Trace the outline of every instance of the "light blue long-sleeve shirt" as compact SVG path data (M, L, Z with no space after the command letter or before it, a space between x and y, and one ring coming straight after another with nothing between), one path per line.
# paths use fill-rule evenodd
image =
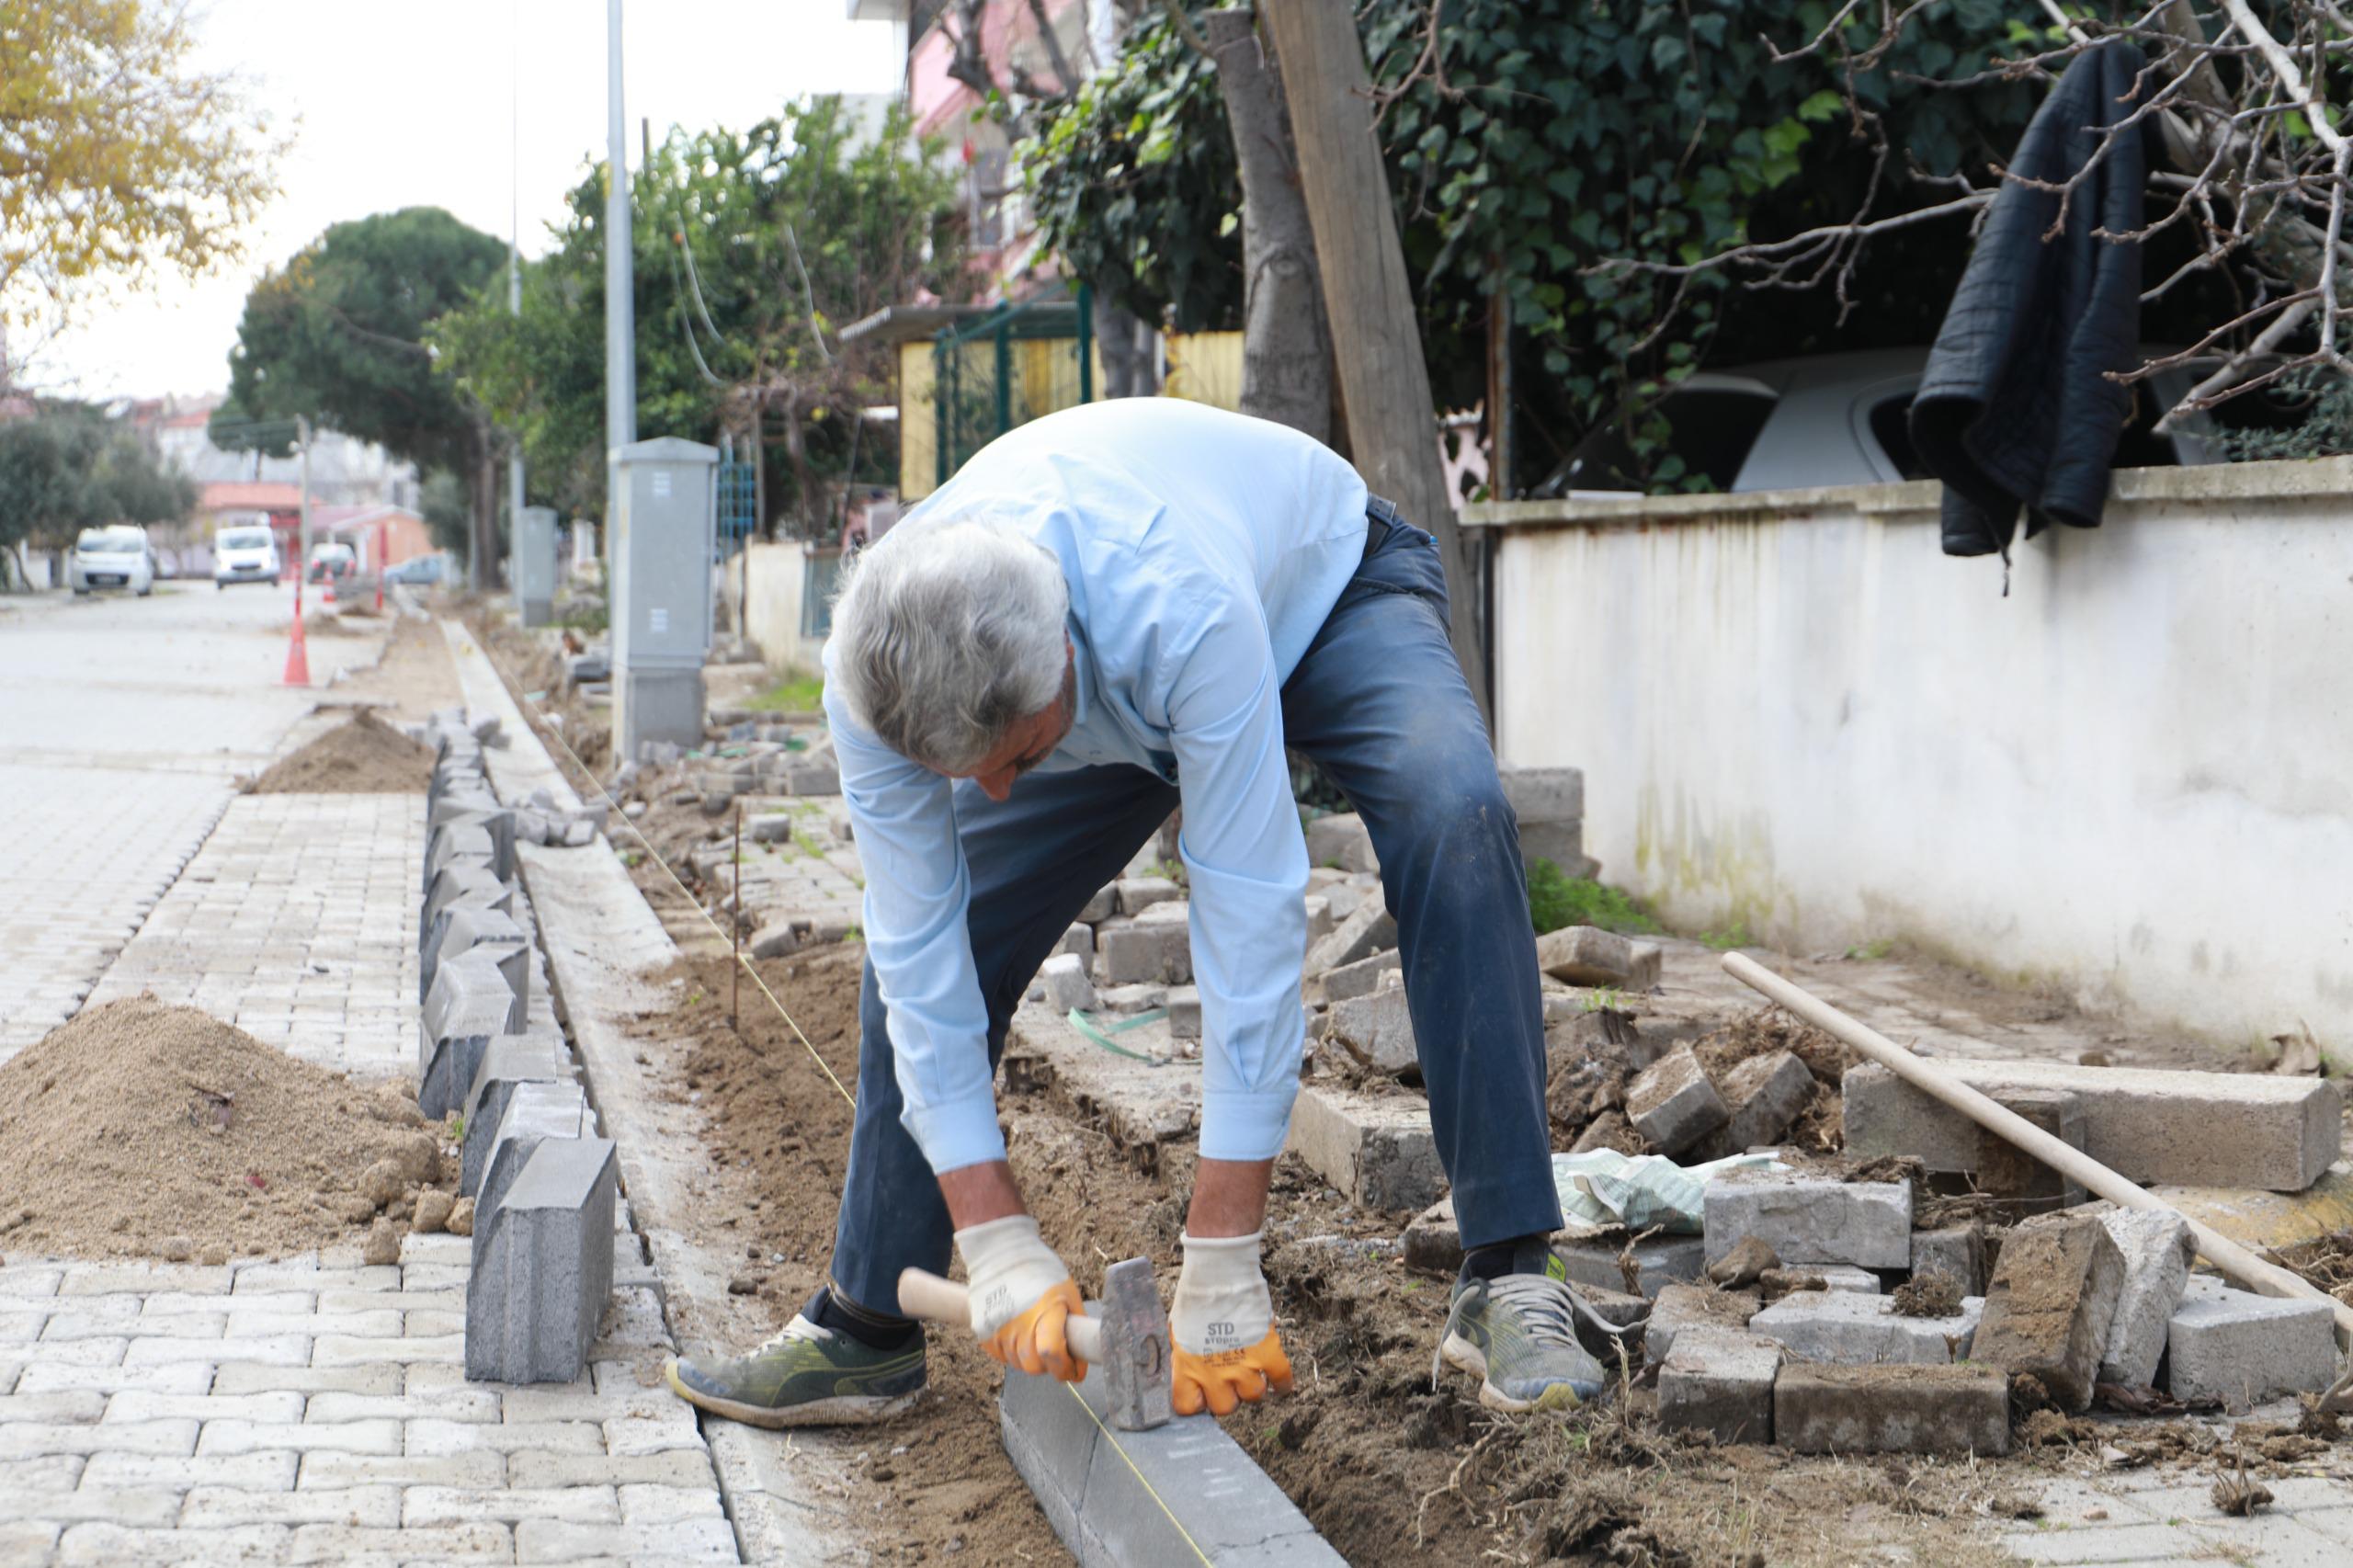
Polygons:
M896 527L917 530L926 519L979 515L1011 520L1060 558L1069 584L1076 691L1073 728L1040 771L1123 762L1143 767L1180 787L1193 966L1204 1018L1202 1155L1237 1161L1274 1157L1286 1140L1304 1032L1299 984L1305 943L1306 856L1284 751L1279 694L1362 558L1367 488L1350 466L1318 442L1282 426L1170 397L1084 404L1024 425L987 446ZM867 882L863 927L887 1014L906 1126L938 1173L1005 1157L985 1041L986 1018L967 931L969 883L948 779L890 751L852 719L830 681L824 699Z

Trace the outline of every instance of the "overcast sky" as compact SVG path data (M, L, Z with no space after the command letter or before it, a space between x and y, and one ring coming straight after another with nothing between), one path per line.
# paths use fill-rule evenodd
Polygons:
M537 255L568 190L606 143L606 6L598 0L410 0L395 7L328 0L210 0L199 24L207 61L242 70L295 142L279 171L282 194L252 232L247 259L194 285L174 279L97 310L50 345L32 371L40 383L91 397L222 391L245 292L265 267L280 264L330 223L414 205L435 204L504 239L510 231L510 189L519 188L522 251ZM821 92L891 92L900 74L892 25L847 21L846 0L631 0L627 7L624 66L633 167L639 117L650 117L657 141L671 124L747 126L792 98ZM510 143L510 108L519 102L520 138ZM521 65L509 78L518 25Z

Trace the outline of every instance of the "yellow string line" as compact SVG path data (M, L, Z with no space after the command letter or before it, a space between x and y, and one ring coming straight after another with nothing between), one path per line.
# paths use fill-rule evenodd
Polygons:
M536 732L551 738L610 807L612 815L626 826L684 898L719 936L727 936L638 827L629 819L600 780L570 746L560 729L517 705ZM1211 1561L1074 1382L1061 1384L1086 1413L1204 1568L1214 1568ZM854 1108L857 1101L752 966L749 958L739 950L733 955L847 1102ZM518 686L504 665L490 652L486 641L477 636L472 641L511 689ZM740 880L743 869L738 862L733 874Z

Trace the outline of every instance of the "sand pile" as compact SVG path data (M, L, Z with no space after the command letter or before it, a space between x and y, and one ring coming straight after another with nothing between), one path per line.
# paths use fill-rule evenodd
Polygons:
M432 750L397 732L362 708L350 720L274 764L253 782L249 793L424 793L428 786L434 759Z
M277 1255L361 1239L384 1213L404 1226L422 1188L455 1185L455 1161L444 1161L438 1139L397 1085L363 1087L277 1050L199 1011L142 996L86 1010L0 1067L0 1251L85 1256L160 1256L221 1262L232 1256Z

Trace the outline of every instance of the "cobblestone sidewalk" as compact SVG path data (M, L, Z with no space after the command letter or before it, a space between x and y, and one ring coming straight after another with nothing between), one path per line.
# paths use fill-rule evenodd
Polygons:
M553 1388L468 1384L462 1376L466 1238L409 1237L401 1265L369 1267L337 1254L229 1267L9 1262L0 1272L0 1563L175 1562L736 1562L736 1546L692 1410L654 1383L668 1341L648 1271L630 1268L593 1356L594 1381Z
M2209 1563L2241 1568L2339 1568L2353 1562L2353 1482L2331 1474L2266 1479L2275 1501L2252 1517L2225 1517L2211 1499L2214 1476L2170 1470L2121 1472L2092 1483L2071 1481L2056 1483L2042 1498L2046 1515L2038 1527L2005 1535L2002 1545L2024 1562L2054 1564L2102 1564L2119 1568L2183 1568ZM2292 1424L2296 1412L2284 1407L2267 1414Z
M425 849L425 798L412 794L275 794L235 797L203 846L91 993L91 1006L151 991L164 1002L192 1005L318 1065L371 1077L414 1077L417 1003L417 881Z

